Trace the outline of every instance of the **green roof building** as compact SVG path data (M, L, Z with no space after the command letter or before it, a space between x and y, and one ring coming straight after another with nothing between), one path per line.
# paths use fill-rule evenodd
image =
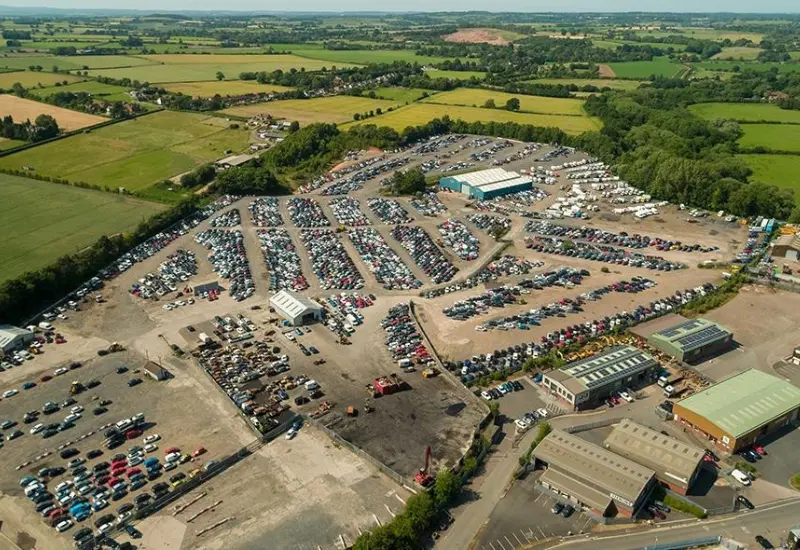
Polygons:
M800 409L800 389L782 379L755 369L749 369L674 404L673 411L676 420L690 427L723 449L732 453L751 446L759 439L797 420Z
M733 343L733 334L719 324L703 319L692 319L652 334L648 338L648 344L682 361L689 363L696 363L713 356L731 347Z

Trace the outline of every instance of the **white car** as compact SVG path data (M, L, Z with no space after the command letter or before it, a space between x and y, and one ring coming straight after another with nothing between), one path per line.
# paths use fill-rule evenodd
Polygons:
M113 527L113 522L102 524L98 529L99 532L104 534L111 530Z
M2 395L3 398L9 398L14 396L18 394L19 392L18 390L14 389L10 390L6 390Z
M172 452L174 453L170 453L165 456L165 462L169 463L173 462L177 462L180 458L180 453L176 452Z
M62 367L55 370L54 373L55 376L60 376L68 372L68 369L63 367Z
M293 428L290 428L285 437L287 440L291 440L292 439L296 436L297 432L298 431Z
M160 440L160 435L158 434L152 434L143 438L143 442L145 445L156 442L156 441Z
M751 480L749 476L744 472L738 469L734 469L731 473L731 476L744 486L748 486L751 484Z
M158 445L154 444L148 444L144 446L144 449L145 453L149 453L154 452L158 449Z
M482 391L481 393L481 397L485 400L487 401L491 401L492 400L492 396L486 391Z
M548 416L548 412L545 408L541 408L536 411L536 412L539 418L545 418Z
M165 304L163 307L164 310L169 311L173 309L173 308L172 304Z
M120 514L117 520L117 525L121 525L128 521L132 516L132 512L122 512L124 513Z
M30 434L36 434L40 432L44 429L44 424L40 423L39 423L30 429Z
M139 455L137 455L131 458L130 458L128 462L128 466L133 467L138 465L142 463L143 461L142 457Z
M629 403L634 401L633 397L627 392L622 390L619 394L619 396L627 402Z
M76 414L76 415L80 413L84 410L82 406L76 405L70 409L71 413Z
M57 524L56 526L56 530L61 533L66 531L72 527L73 523L71 519L65 519Z

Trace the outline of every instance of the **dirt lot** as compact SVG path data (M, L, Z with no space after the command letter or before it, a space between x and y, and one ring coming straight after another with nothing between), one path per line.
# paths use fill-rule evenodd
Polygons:
M483 43L502 46L508 45L510 42L498 34L498 31L491 29L479 29L464 29L443 37L445 41L461 43Z

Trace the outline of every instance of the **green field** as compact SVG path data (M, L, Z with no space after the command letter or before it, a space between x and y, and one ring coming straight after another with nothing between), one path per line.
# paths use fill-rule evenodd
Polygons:
M715 55L712 59L717 60L725 60L729 59L738 60L746 60L751 61L756 59L759 54L763 51L761 48L737 47L730 47L726 48L723 48L722 52Z
M730 119L742 122L767 122L800 124L800 111L779 109L776 105L759 103L703 103L689 106L689 110L695 114L707 120Z
M600 40L592 38L591 40L593 45L600 48L609 49L615 49L620 46L626 45L641 46L650 46L654 48L658 48L664 51L671 48L675 51L683 51L687 46L680 44L673 44L653 42L643 42L619 40Z
M73 47L77 49L81 49L97 47L106 43L107 39L102 37L97 41L85 40L82 36L80 41L77 40L73 41L66 40L60 41L55 40L51 41L22 41L23 48L27 50L53 50L60 47Z
M203 163L222 158L228 149L239 151L245 148L248 142L247 130L231 130L224 119L196 114L163 111L109 126L87 133L83 133L7 156L0 159L0 168L20 169L24 166L31 166L40 174L64 178L75 182L82 181L111 188L123 187L132 191L142 190L155 183L190 170Z
M110 55L106 56L86 56L72 56L68 57L58 56L6 56L0 57L0 67L5 67L17 69L26 69L30 66L40 65L45 71L49 71L55 66L62 70L81 70L85 67L92 69L100 69L148 65L154 62L140 57Z
M555 98L498 92L482 89L461 88L451 91L443 92L423 100L422 102L473 107L482 107L486 101L492 99L498 107L502 108L510 98L517 98L520 102L520 110L526 112L549 115L554 114L563 115L584 116L583 101L575 99Z
M375 89L374 91L378 98L389 100L398 103L410 103L420 99L424 94L433 95L437 92L431 90L417 89L398 87L384 87Z
M752 180L775 185L782 188L794 189L795 193L795 199L800 204L800 180L798 180L797 175L800 170L800 156L796 155L770 155L767 154L763 155L737 155L744 160L753 171Z
M372 63L389 63L400 61L425 65L437 64L450 59L442 57L417 56L413 50L330 50L313 48L307 49L300 45L290 48L293 54L306 58L320 60L335 64L353 64L366 65Z
M694 67L715 71L734 71L736 66L742 70L767 71L773 68L777 68L779 72L783 73L800 71L800 63L794 62L781 63L771 62L764 63L754 62L720 61L706 61L690 64Z
M788 151L800 153L800 125L780 124L744 124L740 126L743 131L743 136L738 140L739 145L745 148L764 147L777 151Z
M27 142L19 140L15 140L4 138L0 138L0 151L4 151L10 149L26 144Z
M10 89L15 83L19 83L26 88L33 88L54 86L57 83L67 82L70 83L82 80L78 77L69 75L40 72L20 71L0 73L0 88L5 89Z
M5 236L4 245L0 250L0 280L5 280L42 267L62 256L88 246L103 234L109 235L132 229L139 223L161 210L161 206L108 193L65 186L18 177L0 174L0 185L5 203L4 214L0 220L0 228Z
M186 82L166 84L164 87L171 92L180 93L194 97L212 97L217 94L224 96L232 96L252 93L283 92L293 89L285 86L266 84L261 84L255 81L211 81L209 82Z
M373 111L379 108L385 111L389 108L397 106L400 102L352 96L331 96L301 100L283 100L257 104L238 106L227 109L221 113L242 117L250 117L260 114L270 114L273 118L297 121L302 125L318 122L335 123L344 123L353 120L353 115Z
M81 92L85 92L102 98L108 101L133 101L127 89L123 87L114 85L106 84L91 80L78 82L64 86L54 86L42 89L35 90L32 92L43 98L48 97L58 92L70 92L74 93Z
M401 108L389 113L362 121L349 123L344 128L359 124L374 124L378 126L388 126L400 131L409 126L415 126L424 124L436 118L441 118L446 115L453 119L459 119L469 122L481 121L486 122L511 122L531 125L557 127L570 134L579 134L585 131L598 130L601 126L601 122L586 116L539 115L541 114L516 113L503 110L488 109L426 103L416 103Z
M646 79L653 75L671 78L680 75L685 69L681 64L662 58L651 61L638 61L610 63L609 65L618 78L623 78Z
M568 85L573 84L580 87L588 85L600 88L609 88L625 90L632 90L638 88L642 82L631 80L603 79L565 79L549 78L547 79L538 79L526 81L527 83L534 84L559 85Z
M455 80L469 80L473 78L478 80L482 80L486 77L485 73L473 71L456 71L432 69L429 69L424 72L430 79L445 78Z

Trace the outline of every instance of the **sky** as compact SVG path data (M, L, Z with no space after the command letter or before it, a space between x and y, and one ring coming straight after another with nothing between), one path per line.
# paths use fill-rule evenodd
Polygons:
M664 0L505 0L501 3L488 3L484 0L405 0L394 2L375 2L371 0L295 0L289 4L259 0L229 0L222 2L213 0L0 0L1 6L28 7L47 7L69 9L132 9L161 11L202 10L279 11L289 9L296 11L458 11L478 10L534 12L615 11L701 12L794 13L800 12L800 0L763 0L757 3L749 0Z

